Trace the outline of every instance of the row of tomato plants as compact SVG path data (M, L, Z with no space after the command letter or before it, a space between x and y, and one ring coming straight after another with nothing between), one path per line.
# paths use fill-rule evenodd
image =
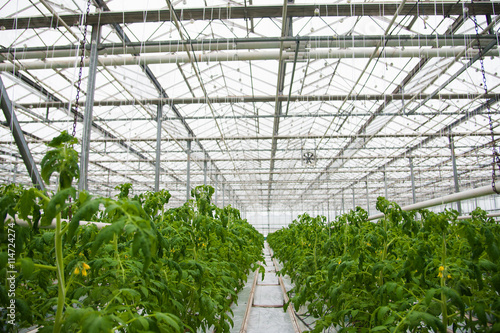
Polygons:
M12 184L0 186L0 322L0 331L15 331L22 327L37 326L40 332L182 332L214 329L218 332L228 332L232 324L230 306L245 282L249 271L258 267L257 261L262 260L263 237L231 205L220 209L211 203L214 188L203 185L192 190L192 199L180 207L164 210L170 196L169 191L149 192L130 197L131 184L126 184L116 187L120 192L116 199L94 197L85 192L78 193L72 185L79 176L77 152L72 147L76 140L64 132L49 143L49 149L41 164L41 176L47 184L55 176L59 188L52 194ZM81 220L110 223L100 230L93 224L79 226ZM19 226L9 216L17 216L29 222L29 228ZM55 229L43 229L54 221ZM15 281L6 279L13 274Z
M375 223L368 221L366 211L358 207L328 223L323 216L314 217L304 214L287 227L268 235L267 239L274 252L274 256L284 263L280 274L289 274L295 287L289 292L290 300L297 311L302 307L306 307L307 314L318 318L312 331L320 332L328 328L334 328L341 332L447 332L500 332L500 225L479 208L475 210L470 219L458 220L455 210L436 213L425 210L414 212L405 212L394 202L379 197L376 208L386 216Z

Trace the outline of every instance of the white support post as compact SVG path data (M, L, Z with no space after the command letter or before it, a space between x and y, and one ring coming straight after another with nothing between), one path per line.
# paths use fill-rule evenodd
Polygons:
M412 196L413 204L417 203L416 202L415 184L414 175L413 164L413 160L411 156L409 158L410 173L411 183Z
M214 200L214 204L217 205L218 188L218 175L216 172L215 177L215 184L214 189L215 187Z
M225 183L223 183L222 186L222 207L225 207Z
M353 205L352 209L355 210L356 206L355 201L355 193L354 184L352 188L352 193Z
M458 175L456 161L455 151L454 146L454 142L453 137L449 136L450 149L451 153L451 158L453 170L455 193L457 193L460 191L459 186ZM457 201L457 211L461 214L462 214L462 210L461 203L460 201Z
M205 159L204 164L204 185L207 185L207 162Z
M190 181L190 166L191 148L191 140L188 140L187 143L187 152L186 150L187 156L187 170L186 189L186 201L189 201L190 197L190 188L191 190Z
M162 126L162 122L163 114L162 116L163 105L158 103L157 108L157 131L156 150L155 173L155 192L159 192L160 177L161 155L161 142Z
M370 209L369 194L368 181L365 181L366 187L366 200L367 210L366 208L367 214L370 214Z
M384 169L383 173L384 177L384 194L386 199L388 199L388 193L387 178L386 165L384 165Z

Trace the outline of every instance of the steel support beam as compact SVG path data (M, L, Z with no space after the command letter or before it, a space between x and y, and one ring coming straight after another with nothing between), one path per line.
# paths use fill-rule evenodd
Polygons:
M215 191L214 196L214 204L217 205L218 197L217 199L218 195L218 174L215 174L215 180L214 193Z
M44 185L34 160L25 139L24 134L20 126L16 115L2 80L0 76L0 104L15 141L31 179L34 186L45 192Z
M367 208L366 210L369 215L370 213L370 208L369 193L368 180L365 181L366 189L366 202Z
M157 129L156 150L155 173L155 190L157 193L160 189L159 190L160 185L161 159L161 148L162 126L162 122L163 116L162 114L163 106L162 104L158 104L157 109Z
M409 159L410 175L411 183L412 197L413 203L416 203L415 183L414 175L413 160L413 159L410 155Z
M388 198L388 193L387 178L386 165L384 165L383 178L384 176L384 195L387 200Z
M190 197L190 192L191 188L190 181L190 172L191 152L191 141L187 141L187 147L186 151L187 155L187 163L186 182L186 201L189 201Z
M87 94L84 115L83 119L84 123L80 160L80 174L79 191L88 190L88 174L89 156L93 115L93 111L95 84L98 60L98 55L97 51L100 40L100 31L101 29L99 25L93 25L92 30L90 60L87 88Z
M393 94L382 94L338 95L304 95L278 96L277 101L282 102L289 100L303 102L336 102L345 100L350 101L381 101L385 105L394 100L419 100L424 99L441 100L466 100L499 98L500 94L492 93L484 94L473 93L469 94L452 93L454 94L445 93L433 95L423 93L413 94L391 93ZM206 97L182 98L161 98L126 100L108 100L94 101L94 106L122 106L142 104L145 105L155 104L173 105L184 104L206 104ZM254 96L243 95L239 96L215 96L210 99L212 104L229 104L265 102L272 102L276 101L276 96L269 95L265 96ZM274 118L275 114L269 115L229 115L203 116L164 116L164 120L193 120L218 119L243 119L266 118ZM46 101L48 102L26 103L17 103L14 105L26 108L60 108L67 109L70 103L59 101ZM282 114L277 117L284 118L323 117L327 118L332 117L340 117L344 118L348 115L336 113L316 114ZM363 112L357 111L349 114L349 116L373 116L373 112ZM401 113L387 112L376 114L376 116L391 116L401 115ZM430 111L425 113L415 113L419 115L431 115L436 113ZM149 120L149 118L142 118L138 120ZM86 102L80 102L81 106ZM134 117L129 120L135 120Z
M456 162L455 150L453 137L449 136L450 149L451 153L451 158L453 170L454 185L455 189L455 193L456 193L460 192L457 167ZM461 202L457 200L457 210L461 215L462 211Z
M463 16L465 11L472 12L473 5L475 15L484 15L500 13L500 3L492 1L485 1L470 3L459 3L447 1L429 2L407 2L401 9L397 3L378 2L372 3L342 3L323 5L310 4L304 5L298 5L290 4L288 10L288 16L299 17L336 17L345 16L349 17L372 16L392 16L399 11L406 16L434 15L448 17L452 15ZM277 18L282 17L282 6L228 6L193 8L184 8L175 10L175 15L181 20L224 20L270 18ZM174 14L165 8L152 11L121 11L91 13L87 19L88 24L123 24L172 21ZM52 15L41 17L24 17L4 18L0 19L0 27L5 30L16 29L57 28L59 23L58 19ZM78 26L82 16L78 14L71 14L67 15L59 15L59 19L65 21L69 25Z
M353 202L352 205L353 203L353 208L351 209L355 210L356 206L355 199L355 189L353 185L352 190L352 198Z
M205 159L203 169L203 173L204 185L207 185L207 164L208 164L206 160Z

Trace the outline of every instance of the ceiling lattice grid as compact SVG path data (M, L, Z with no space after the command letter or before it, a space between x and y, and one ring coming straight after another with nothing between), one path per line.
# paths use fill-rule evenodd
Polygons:
M135 192L154 191L156 173L160 173L158 187L170 190L174 206L186 201L187 166L190 159L189 184L192 188L205 182L217 188L219 203L231 204L248 211L266 212L327 205L338 207L350 200L374 205L377 196L385 194L403 204L412 202L411 183L412 173L418 200L455 192L451 146L453 142L460 188L467 189L491 183L491 146L498 138L500 84L498 38L500 3L492 1L317 1L313 2L245 0L119 1L91 0L88 18L86 3L67 0L45 1L12 0L0 6L0 78L25 136L34 161L38 166L47 148L44 144L63 130L72 131L75 109L77 114L76 138L84 140L84 120L92 109L89 156L88 190L99 195L116 195L115 186L130 181ZM0 182L31 183L11 131L11 125L0 115ZM75 107L80 67L80 42L86 29L79 107ZM484 52L483 65L488 91L485 95L479 48ZM162 112L161 122L157 118L160 104Z

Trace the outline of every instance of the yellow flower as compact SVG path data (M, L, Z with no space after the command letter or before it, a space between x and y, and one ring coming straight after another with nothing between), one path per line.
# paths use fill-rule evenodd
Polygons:
M77 266L74 270L74 274L77 275L81 272L80 271L78 267Z
M449 273L447 277L449 279L451 279L452 277Z
M87 276L87 272L85 268L83 269L82 270L82 276L86 277Z
M338 263L340 265L342 261L340 259Z
M440 278L444 277L443 276L442 272L439 272L438 277Z
M443 272L444 271L444 267L442 266L440 266L439 269L440 272Z
M367 246L371 246L371 244L369 243L367 243Z
M86 269L90 269L90 266L88 264L84 263L83 264L83 268Z

